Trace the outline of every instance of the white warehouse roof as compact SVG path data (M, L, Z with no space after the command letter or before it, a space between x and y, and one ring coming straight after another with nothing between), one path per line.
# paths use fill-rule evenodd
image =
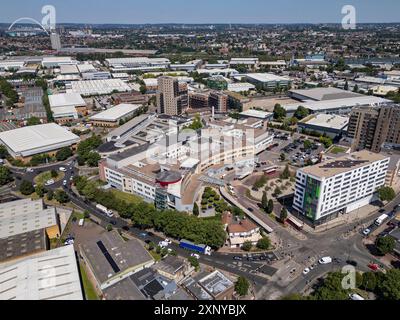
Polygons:
M290 81L290 79L288 78L279 76L274 74L268 73L251 73L246 75L248 79L249 78L260 82L280 81Z
M70 245L51 250L10 263L4 263L0 265L0 300L83 300L83 296L74 247Z
M134 112L141 107L140 105L128 104L120 104L107 110L90 117L90 120L99 121L108 121L113 122L125 117Z
M4 144L12 155L17 156L24 156L22 157L30 156L35 154L47 152L69 146L79 142L80 138L66 129L54 123L49 123L40 125L25 127L7 131L0 133L0 143Z
M314 112L319 112L325 110L337 109L354 107L358 106L362 106L377 105L392 102L389 100L373 96L360 96L362 97L349 98L332 100L322 101L300 102L293 104L282 105L287 111L295 111L300 105Z
M131 87L120 79L105 79L103 80L93 80L79 81L75 81L71 83L72 89L67 90L68 93L78 93L84 96L97 95L103 95L110 94L114 91L123 92L127 91L131 91Z
M61 94L57 94L48 96L50 105L51 108L64 107L68 107L72 106L75 107L82 106L86 106L86 104L80 94L76 93L65 93Z

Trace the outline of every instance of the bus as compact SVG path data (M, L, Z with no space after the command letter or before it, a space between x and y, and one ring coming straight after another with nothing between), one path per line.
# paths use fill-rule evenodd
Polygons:
M273 166L269 167L265 169L264 168L264 173L268 175L270 175L275 174L278 168L277 166Z
M298 220L293 217L288 217L287 222L294 227L294 228L298 230L302 230L303 228L303 223L302 223Z

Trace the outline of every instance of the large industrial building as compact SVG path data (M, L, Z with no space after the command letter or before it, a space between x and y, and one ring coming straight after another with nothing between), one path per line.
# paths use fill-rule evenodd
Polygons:
M325 135L332 138L340 137L346 134L348 126L349 121L349 117L342 116L329 114L313 114L297 123L298 132L316 132L321 135Z
M247 81L253 84L257 87L258 86L262 87L265 90L273 90L280 87L284 87L288 88L291 84L291 80L289 78L278 76L274 74L268 73L251 73L246 75Z
M103 127L115 127L119 125L121 120L125 120L134 116L135 114L141 107L140 105L128 104L122 104L112 107L107 110L90 117L90 120L93 125Z
M13 158L28 162L32 156L36 154L47 153L53 156L60 149L64 147L69 147L74 148L79 143L80 139L79 137L66 129L54 123L49 123L40 125L18 128L13 130L2 132L0 134L0 143L6 147L9 153Z
M364 150L331 160L312 166L303 168L298 170L296 176L296 183L293 208L317 225L324 223L341 215L350 213L376 200L376 192L380 187L384 186L390 160L391 158Z
M333 87L329 87L327 88L315 88L311 89L291 90L288 91L288 95L292 98L297 100L306 102L315 101L324 101L342 99L359 97L363 96L360 94Z
M87 107L86 103L82 98L80 94L76 93L65 93L63 94L57 94L49 96L49 102L51 110L52 110L54 119L59 123L67 122L72 121L78 119L78 114L86 115L87 111Z
M65 246L59 248L44 252L16 261L0 264L0 300L83 300L83 290L81 286L80 276L74 248L73 246Z
M103 80L94 80L72 81L67 88L67 93L77 93L83 96L105 95L117 92L127 92L133 90L130 86L121 79L105 79Z
M106 59L106 63L112 72L116 72L139 71L149 71L162 69L166 69L170 66L170 61L165 58L158 58L136 57L130 57L128 58L116 58Z

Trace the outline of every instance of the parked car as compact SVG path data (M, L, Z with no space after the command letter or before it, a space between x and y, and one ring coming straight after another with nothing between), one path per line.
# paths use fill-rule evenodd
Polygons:
M375 271L379 270L379 266L376 264L372 263L368 265L368 269L369 268L374 271Z
M122 230L126 231L129 231L131 229L127 226L123 226L122 229Z
M355 300L355 301L357 300L362 301L360 300L365 300L364 298L357 294L353 293L354 294L350 294L349 297L351 300Z
M348 260L345 262L349 265L353 265L351 266L357 267L358 263L356 261L352 260Z
M305 268L303 271L303 275L306 275L311 271L310 268Z
M234 255L233 260L240 261L244 260L243 259L243 258L239 256L235 256Z
M322 258L318 261L320 265L321 264L328 264L332 263L332 258L328 256L329 257L324 257Z
M60 167L59 170L59 171L63 172L66 172L68 170L64 167Z
M371 232L371 230L367 228L368 229L363 230L363 234L366 236L370 234Z
M193 253L189 256L196 258L196 259L200 259L200 255L195 253Z

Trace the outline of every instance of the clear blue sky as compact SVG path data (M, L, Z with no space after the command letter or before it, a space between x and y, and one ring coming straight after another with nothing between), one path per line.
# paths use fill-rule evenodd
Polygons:
M41 21L41 7L46 4L53 4L57 10L57 22L62 23L68 22L87 23L127 23L131 24L154 23L303 23L318 23L325 22L340 23L342 18L341 11L342 5L351 4L356 7L358 22L400 22L400 0L394 0L111 0L2 0L0 12L0 22L11 22L21 17L30 17Z

